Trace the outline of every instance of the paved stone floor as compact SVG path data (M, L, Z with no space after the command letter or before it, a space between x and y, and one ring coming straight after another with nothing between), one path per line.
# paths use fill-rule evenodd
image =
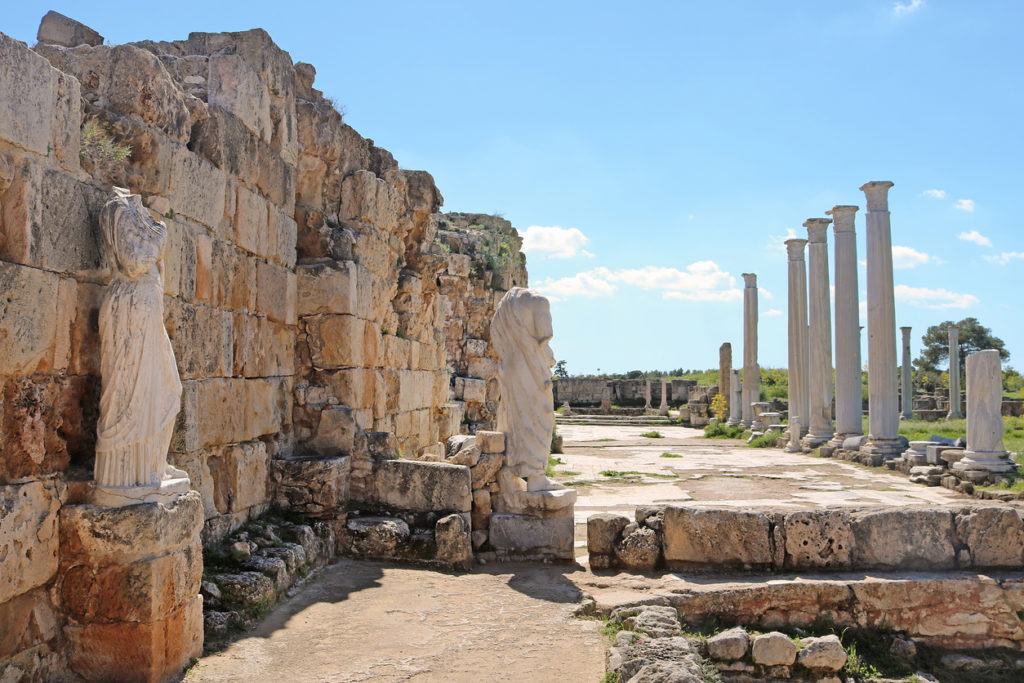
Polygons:
M586 517L596 512L617 511L629 515L637 504L674 503L690 505L767 506L795 509L820 506L950 504L967 498L944 489L910 484L905 475L832 460L747 447L740 441L700 439L701 431L679 427L657 427L666 438L650 439L639 436L651 427L559 426L565 441L564 464L555 467L560 481L575 481L580 493L576 509L577 558L583 565L514 564L478 567L466 574L452 574L380 563L345 560L325 569L259 625L220 653L203 658L188 674L185 681L469 681L599 681L604 671L604 640L595 621L571 617L582 588L604 604L616 604L661 591L691 590L707 580L670 574L657 580L623 573L594 575L585 566ZM745 581L772 582L782 577L759 577Z

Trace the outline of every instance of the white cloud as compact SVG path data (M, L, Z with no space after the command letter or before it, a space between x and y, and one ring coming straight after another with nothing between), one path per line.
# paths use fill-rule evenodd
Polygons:
M991 240L981 234L976 229L969 232L962 232L957 236L961 240L967 241L982 246L991 247L992 245Z
M944 190L936 189L928 189L923 192L922 195L930 198L941 199L946 197L946 193Z
M787 229L786 235L770 235L769 238L770 242L766 248L784 252L786 251L785 241L797 237L796 233L794 229Z
M959 199L954 203L954 208L965 211L969 212L973 212L975 208L975 204L974 200L970 199Z
M549 278L534 286L537 290L556 298L581 295L586 296L608 295L617 290L617 284L628 285L645 289L662 290L664 299L677 299L693 301L731 301L742 300L742 291L736 287L736 278L712 261L698 261L687 266L685 270L669 267L648 265L641 268L612 271L604 267L599 267L572 276L555 279Z
M893 268L898 269L910 269L923 264L929 263L932 259L929 255L906 246L892 245Z
M1001 254L993 256L988 255L984 258L992 263L996 263L1000 265L1006 265L1015 259L1024 259L1024 252L1002 252Z
M761 296L767 299L773 299L773 294L768 290L764 288L759 288L759 292Z
M895 1L893 5L893 14L897 17L902 17L907 16L917 11L925 4L924 0L910 0L906 2Z
M783 311L776 309L770 309L766 311L761 315L774 317L775 316L781 316Z
M527 228L523 234L523 245L522 250L527 253L536 253L545 255L549 258L567 259L576 256L584 246L589 243L589 239L578 228L564 228L557 226L538 226L534 225Z
M910 287L905 285L895 285L894 292L896 300L914 306L933 309L945 309L956 308L965 309L979 303L979 299L971 294L961 294L949 291L943 288L935 289Z

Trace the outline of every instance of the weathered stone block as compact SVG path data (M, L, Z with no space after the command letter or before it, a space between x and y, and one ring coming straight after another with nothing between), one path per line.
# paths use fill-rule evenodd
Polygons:
M58 515L65 489L56 481L37 481L22 484L0 487L0 555L3 559L3 570L0 574L0 603L47 582L57 570L59 538L58 533Z
M754 663L764 666L790 666L795 662L797 654L797 647L786 635L777 632L754 636L751 647L751 653Z
M838 636L834 635L829 635L823 637L806 639L798 654L797 663L807 668L815 671L838 672L846 665L847 655Z
M193 379L231 376L233 366L232 313L207 306L196 306L172 297L166 297L164 303L165 326L171 341L180 376L187 379Z
M491 496L490 492L485 489L480 489L472 491L472 528L475 530L488 528L490 516L492 512Z
M655 530L632 523L624 529L623 534L614 547L614 553L619 565L628 569L643 571L650 571L654 569L658 562L661 552L661 540Z
M208 465L214 480L214 494L217 507L222 513L238 512L267 502L267 491L269 460L266 445L258 440L227 446L220 457L209 461Z
M338 510L343 509L349 496L350 458L346 457L319 457L276 459L272 461L274 478L276 482L274 503L277 507L320 518L332 518Z
M732 661L741 659L746 656L750 641L749 635L743 627L737 627L725 631L708 638L707 643L708 655L713 659L717 660Z
M972 568L993 568L1002 567L1018 569L1024 567L1024 524L1019 511L1013 508L993 507L971 507L958 512L955 518L956 538L969 550Z
M4 602L0 602L0 624L5 624L5 629L0 632L0 660L9 663L8 658L31 647L44 643L51 643L58 637L60 621L46 589L43 588L24 593ZM4 666L0 664L0 671L5 673Z
M322 369L361 367L373 367L377 360L377 348L380 336L374 326L361 318L345 315L314 316L306 320L306 333L314 366Z
M208 99L210 104L222 107L237 116L252 133L269 143L272 136L272 126L270 110L270 96L265 85L254 70L242 56L234 54L216 55L209 57Z
M850 567L854 538L849 519L844 511L819 510L809 511L798 511L787 514L784 521L785 537L785 568L802 569L845 569Z
M472 469L472 480L474 489L482 488L495 481L499 471L504 463L504 456L500 454L488 454L481 457L477 463Z
M347 314L352 315L356 313L357 281L356 276L357 270L355 264L350 262L332 262L328 264L301 265L296 268L297 280L297 315L304 316L319 314ZM396 364L390 364L389 367L401 367Z
M283 324L294 325L296 321L296 281L295 274L288 270L260 261L257 265L257 311L266 315L269 319Z
M234 240L236 245L254 255L266 257L273 251L272 246L276 248L276 240L272 242L269 230L269 203L257 193L250 190L238 183L236 189L236 201L234 221Z
M341 189L341 203L339 213L339 219L372 223L387 232L395 232L398 226L399 218L405 214L402 198L394 187L368 170L358 170L344 177Z
M435 525L434 534L437 549L435 559L458 569L467 570L471 567L473 558L470 526L461 514L450 514L439 519Z
M58 45L66 47L75 47L79 45L99 46L103 44L104 38L99 33L87 26L77 21L50 9L43 17L37 32L37 38L39 42Z
M349 368L336 371L326 376L332 394L343 404L357 410L373 408L375 395L375 374L372 369L364 368Z
M914 569L927 570L950 569L955 565L955 550L953 544L953 516L950 510L917 508L903 508L888 510L867 510L851 513L850 518L854 536L853 566L859 569Z
M281 431L287 419L286 410L288 398L287 379L263 379L213 379L196 382L196 411L195 424L198 445L191 450L204 446L234 443ZM238 406L245 406L245 410L239 410Z
M458 388L461 383L462 388L461 397L464 401L481 403L486 400L487 382L481 379L457 378L456 383L456 393L458 397L459 392Z
M482 453L487 454L505 453L505 435L503 432L487 431L478 431L476 434L477 443L480 448Z
M400 460L386 460L375 465L373 475L373 488L371 502L393 509L423 512L439 511L470 512L472 503L469 468L441 463Z
M587 518L587 542L588 550L591 555L613 555L616 542L623 530L630 522L629 518L622 515L608 513L597 513Z
M44 371L52 367L58 330L58 296L59 279L57 275L49 272L16 264L0 261L0 292L5 293L0 299L0 346L4 351L0 356L0 374L31 374L37 371Z
M98 623L65 626L64 632L70 642L69 666L73 671L87 680L108 680L156 682L168 680L178 676L183 668L202 652L203 630L202 596L196 595L185 604L160 620L148 623L128 622Z
M769 519L762 513L735 510L719 510L668 506L665 511L664 556L666 564L671 568L684 568L692 566L726 566L765 567L770 565L772 560L769 536Z
M469 376L482 379L489 379L495 376L498 370L498 362L489 358L483 358L475 357L468 360L468 372Z
M353 448L356 428L354 415L352 409L344 406L336 406L323 409L320 414L320 421L315 434L306 444L309 448L322 456L336 456L350 454Z
M0 101L0 138L43 157L53 153L65 168L71 171L78 170L80 140L80 86L78 81L51 67L47 60L29 49L26 45L6 35L0 35L0 91L5 95Z
M490 543L498 550L527 556L550 557L561 559L573 559L573 521L571 517L549 519L520 515L496 513L491 516L489 532Z
M227 185L227 176L223 171L204 159L193 153L185 147L175 147L171 160L169 198L174 211L195 220L212 229L222 236L226 220L225 215L225 196Z
M447 256L447 272L454 277L464 278L468 277L472 266L472 260L469 255L452 253Z

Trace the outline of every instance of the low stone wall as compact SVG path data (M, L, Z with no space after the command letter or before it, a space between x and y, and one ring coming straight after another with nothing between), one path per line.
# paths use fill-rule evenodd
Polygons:
M825 571L886 570L1024 569L1024 520L1021 506L976 504L953 508L927 507L807 510L787 512L667 506L638 508L634 520L611 514L593 515L588 521L588 544L592 569L617 567L641 570L661 568L710 572L738 570L817 572Z

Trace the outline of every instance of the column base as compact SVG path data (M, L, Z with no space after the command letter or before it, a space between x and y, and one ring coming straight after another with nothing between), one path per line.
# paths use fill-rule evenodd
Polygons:
M795 441L791 439L786 445L783 449L784 452L789 453L803 453L803 447L799 441Z
M966 450L962 459L952 464L952 470L956 472L964 472L970 470L977 470L995 473L1008 473L1016 470L1018 466L1010 458L1008 452L1004 451L1000 453L979 453Z
M947 420L962 419L963 419L963 414L962 416L959 412L955 413L952 412L948 413L945 419Z
M802 445L812 449L821 446L830 442L834 435L830 433L828 434L811 434L809 433L801 439Z
M860 448L860 452L869 455L879 455L889 459L894 458L902 454L906 447L903 441L898 438L893 439L879 438L869 436L867 441Z
M726 426L733 427L735 426L739 426L741 423L740 419L736 418L738 419L730 419L726 422Z
M175 503L179 496L186 494L190 491L190 479L186 476L165 479L157 486L110 487L97 484L91 496L91 503L106 507L119 507L144 503L159 503L169 506Z

